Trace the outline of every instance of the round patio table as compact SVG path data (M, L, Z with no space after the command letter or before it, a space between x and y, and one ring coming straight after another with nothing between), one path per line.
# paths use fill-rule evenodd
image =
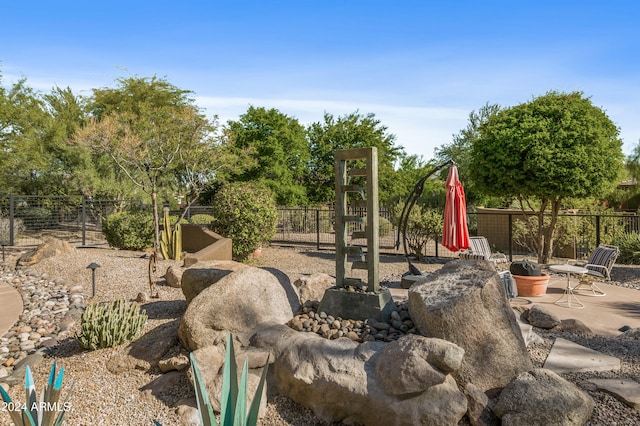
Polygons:
M573 299L578 306L573 307L583 308L584 304L576 297L573 291L574 289L571 285L570 278L571 280L571 274L578 275L582 275L587 273L588 269L578 266L566 264L561 264L559 265L553 265L549 266L549 269L554 272L566 274L567 282L564 292L554 303L561 306L572 307L572 301ZM566 300L562 300L565 298L566 296Z

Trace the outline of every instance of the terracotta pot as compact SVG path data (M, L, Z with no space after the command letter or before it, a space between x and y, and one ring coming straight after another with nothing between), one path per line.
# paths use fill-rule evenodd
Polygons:
M518 292L518 296L540 296L546 294L547 287L549 280L549 275L543 273L543 275L539 276L525 276L513 275L514 280L515 280Z

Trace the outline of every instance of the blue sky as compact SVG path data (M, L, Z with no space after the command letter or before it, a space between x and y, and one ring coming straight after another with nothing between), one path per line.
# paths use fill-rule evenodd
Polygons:
M277 109L305 124L322 120L325 111L337 116L353 112L374 113L408 152L430 159L436 147L451 142L453 135L466 126L469 113L488 102L510 107L551 91L582 91L619 126L627 155L640 141L640 3L634 0L584 1L393 1L363 0L161 1L58 2L25 0L5 2L0 7L0 71L5 87L25 76L28 86L47 92L55 86L72 88L76 94L90 95L92 88L115 87L118 77L162 77L180 88L192 91L198 105L224 122L237 119L250 105Z

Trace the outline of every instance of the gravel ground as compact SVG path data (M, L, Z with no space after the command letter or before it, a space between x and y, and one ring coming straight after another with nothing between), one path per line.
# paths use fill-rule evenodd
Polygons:
M67 337L51 353L65 369L65 391L73 381L76 385L70 399L72 408L67 414L65 425L150 425L154 419L165 425L181 425L173 405L178 399L192 397L194 392L186 379L169 395L164 395L159 398L140 391L141 387L160 376L160 372L135 370L116 375L107 371L105 364L108 359L123 348L109 348L89 352L82 350L72 337ZM148 259L147 253L99 249L77 249L72 253L45 260L33 266L38 272L52 278L62 278L72 285L83 285L88 301L103 301L121 298L132 300L141 292L150 293L147 277ZM618 373L591 373L564 376L588 391L596 400L596 409L589 425L640 425L640 412L633 410L606 394L589 390L584 381L589 378L624 377L640 382L640 341L636 338L603 338L537 330L543 339L530 347L530 353L535 365L541 366L549 351L555 337L560 336L622 359L623 369ZM298 249L270 247L263 249L261 257L248 261L252 265L275 267L287 274L292 281L304 274L321 273L335 275L335 256L333 252L321 252ZM146 331L180 317L186 308L182 291L164 285L160 277L172 262L159 261L156 274L160 298L145 305L149 318ZM269 398L267 416L260 421L260 425L304 426L325 425L308 410L283 397ZM407 270L407 263L399 256L380 256L380 277L389 281L398 281L401 274ZM618 284L640 288L640 269L633 267L622 267L615 270L613 278ZM47 378L53 359L47 359L33 371L37 387L39 391ZM92 298L91 272L85 268L91 261L102 265L96 271L96 297ZM434 271L442 265L436 263L415 263L421 271ZM25 400L21 385L10 388L10 394L19 401ZM0 425L8 424L8 416L0 414Z

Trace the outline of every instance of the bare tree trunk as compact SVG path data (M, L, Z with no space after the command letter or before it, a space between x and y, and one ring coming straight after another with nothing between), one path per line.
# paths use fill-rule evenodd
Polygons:
M555 233L558 221L558 217L560 209L560 204L561 200L551 200L551 220L549 226L545 230L546 237L545 238L545 245L542 260L538 263L548 263L553 256L553 251L555 243Z
M156 266L159 250L159 219L157 203L157 185L155 179L151 179L151 194L153 215L154 235L154 243L153 252L149 259L149 276L148 274L150 289L150 298L158 297L155 287L154 275L156 271Z
M536 248L537 259L538 263L543 263L544 256L546 243L546 236L544 230L544 204L540 211L536 212L537 221L536 240L535 244Z
M156 254L159 249L159 218L157 202L157 188L155 180L153 180L152 183L151 197L152 201L153 220L154 232L154 251Z

